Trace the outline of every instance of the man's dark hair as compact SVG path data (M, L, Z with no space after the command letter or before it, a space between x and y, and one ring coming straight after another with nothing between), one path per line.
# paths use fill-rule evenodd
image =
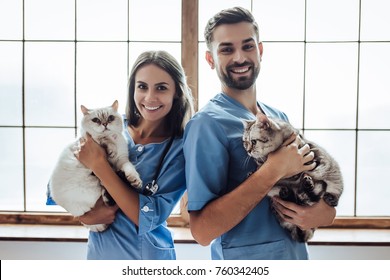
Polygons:
M213 33L216 28L220 25L225 24L233 24L243 22L247 22L252 23L258 40L259 40L259 30L258 25L250 11L241 7L235 7L227 9L221 11L208 20L204 33L205 40L209 51L211 48L211 44L213 40Z

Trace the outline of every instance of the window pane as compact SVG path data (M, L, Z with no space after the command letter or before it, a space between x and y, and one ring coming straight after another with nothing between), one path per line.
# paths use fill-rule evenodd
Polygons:
M126 95L127 77L127 43L113 43L103 42L101 43L78 43L77 48L77 105L78 121L82 115L81 110L79 110L81 104L91 108L102 107L111 105L115 100L119 100L119 111L124 112L125 105L127 94Z
M360 53L360 77L359 82L360 86L359 95L359 128L390 128L390 118L388 114L390 111L390 100L389 96L390 90L390 43L362 43Z
M77 0L77 40L127 40L127 24L128 26L127 18L128 0L113 0L109 1L103 0Z
M350 40L357 41L358 39L359 23L359 0L345 0L341 1L337 0L329 0L325 1L321 0L312 0L307 2L307 20L306 37L308 41L345 41Z
M24 2L25 20L25 39L47 39L51 40L55 39L68 40L74 40L75 36L75 1L61 0L51 1L53 0L30 0Z
M207 62L205 58L205 53L207 48L205 43L199 43L199 61L198 65L199 69L198 71L199 83L198 87L199 95L198 93L199 99L198 103L199 109L203 107L206 103L218 93L221 92L221 88L219 80L216 71L212 69Z
M390 149L387 147L390 142L390 132L371 132L363 131L359 133L358 152L357 189L358 193L357 198L357 215L364 216L369 216L373 215L382 216L390 215L390 203L389 205L390 192L388 175L390 174L390 164L389 160L390 156Z
M355 128L356 122L357 67L357 44L353 43L325 43L323 44L307 44L306 73L306 91L305 122L306 128Z
M303 43L270 43L264 42L264 53L262 59L261 69L257 83L258 95L259 100L284 112L288 115L290 121L296 128L302 128L303 93L304 79L304 47Z
M181 0L167 0L163 1L159 0L145 0L141 1L137 0L130 0L129 5L129 35L130 41L181 41L181 26L182 16Z
M0 125L22 125L22 43L16 42L0 42Z
M47 184L50 179L51 173L58 159L60 154L65 147L75 139L75 130L68 128L60 129L38 128L33 128L29 129L26 129L26 179L27 199L26 203L27 207L27 211L44 211L49 210L54 211L61 208L54 206L46 206L46 196Z
M355 176L355 131L306 131L304 132L306 138L314 142L324 148L338 163L342 173L344 184L344 190L337 207L337 216L354 216Z
M26 125L65 126L74 126L74 66L75 56L74 43L63 43L31 42L25 44L25 103Z
M390 11L390 2L387 0L361 0L361 40L366 41L373 41L390 40L390 28L389 30L390 23L390 19L389 15Z
M21 40L23 36L23 0L2 0L0 3L0 39L5 40Z
M181 63L181 44L179 43L151 43L144 42L140 43L130 43L129 46L129 61L130 65L129 66L131 71L132 66L136 59L141 53L145 51L156 50L164 50L168 52L176 58L179 63Z
M0 135L2 150L0 160L0 175L1 179L0 190L1 193L0 198L0 210L11 211L24 211L23 190L23 140L22 129L18 128L0 128Z
M305 0L278 0L274 1L264 0L253 1L253 14L260 28L260 37L262 41L304 41L305 21Z
M198 0L199 4L198 12L199 14L198 27L199 33L198 35L199 41L204 41L204 30L209 19L217 13L223 9L229 8L233 7L238 6L251 10L251 0L211 0L213 1L207 0Z

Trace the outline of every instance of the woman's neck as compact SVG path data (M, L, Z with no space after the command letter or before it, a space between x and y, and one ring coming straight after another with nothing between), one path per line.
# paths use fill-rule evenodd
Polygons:
M133 139L136 144L141 144L158 143L162 142L170 137L167 127L163 121L159 122L155 122L151 123L144 120L140 120L140 122L135 126L128 126L129 132Z

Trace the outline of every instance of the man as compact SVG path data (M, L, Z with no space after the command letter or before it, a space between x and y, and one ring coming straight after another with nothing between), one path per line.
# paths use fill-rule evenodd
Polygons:
M308 259L307 244L293 241L288 232L281 227L270 209L270 201L266 194L278 180L315 168L315 163L311 163L314 156L307 145L299 148L294 135L277 151L269 155L268 159L258 170L255 162L249 159L242 145L243 119L254 119L257 112L287 120L286 115L278 110L257 101L256 88L256 80L259 73L263 48L259 38L258 26L250 12L242 8L237 7L221 11L209 20L205 30L205 37L208 49L206 59L211 68L216 70L221 83L221 93L217 94L188 124L185 132L184 153L186 161L186 177L189 200L188 204L191 231L196 241L202 245L207 245L214 240L211 246L212 259ZM277 199L274 203L281 214L289 221L305 229L332 224L336 211L322 201L311 207L303 207Z

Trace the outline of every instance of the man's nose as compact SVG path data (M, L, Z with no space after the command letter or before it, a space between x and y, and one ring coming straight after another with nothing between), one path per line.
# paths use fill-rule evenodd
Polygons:
M245 60L245 58L244 54L241 50L237 50L234 54L234 58L233 56L234 62L240 63L243 63Z

